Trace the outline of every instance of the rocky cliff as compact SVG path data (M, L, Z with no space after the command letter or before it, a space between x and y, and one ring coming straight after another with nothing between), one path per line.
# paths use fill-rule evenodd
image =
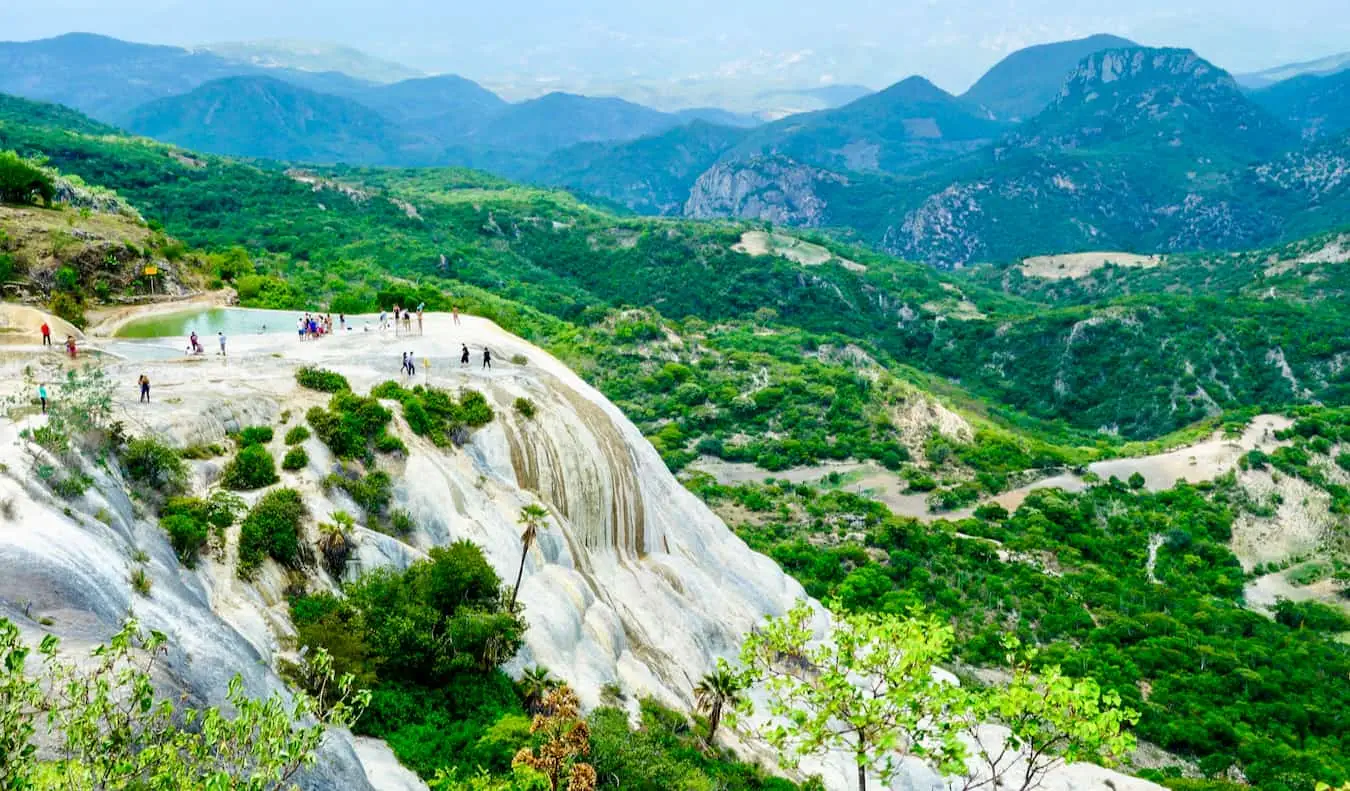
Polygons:
M719 164L704 172L697 180L684 207L684 216L696 218L736 217L804 227L817 227L825 222L828 208L827 199L820 193L823 185L848 185L848 179L841 175L797 163L783 157L772 156Z

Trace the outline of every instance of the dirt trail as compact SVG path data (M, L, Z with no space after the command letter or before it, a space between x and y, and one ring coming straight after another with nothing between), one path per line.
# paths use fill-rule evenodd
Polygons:
M1241 437L1229 439L1218 433L1199 443L1157 455L1101 461L1089 465L1088 470L1104 480L1114 476L1124 481L1136 473L1142 474L1147 490L1157 491L1169 488L1179 480L1195 483L1212 479L1235 468L1239 458L1249 450L1260 448L1268 451L1281 444L1273 435L1293 423L1288 418L1276 415L1262 415L1255 418ZM757 482L769 477L794 483L817 483L835 471L844 478L837 488L870 496L887 505L895 514L930 521L941 518L959 519L971 516L975 507L942 514L930 513L925 495L906 492L907 482L897 474L873 463L837 462L770 472L749 463L734 463L705 457L691 465L689 469L709 473L722 484ZM1071 492L1084 491L1088 486L1081 476L1064 472L1003 493L983 502L996 502L1011 511L1020 506L1029 493L1037 489L1058 488Z

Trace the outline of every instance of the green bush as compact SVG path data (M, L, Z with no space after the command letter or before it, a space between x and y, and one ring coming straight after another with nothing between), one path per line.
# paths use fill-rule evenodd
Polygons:
M338 488L344 491L365 511L368 521L382 518L392 499L392 478L385 472L378 469L360 477L349 477L345 475L331 474L324 479L326 488Z
M514 410L523 417L529 419L534 417L536 413L536 407L533 401L524 397L517 397L514 402Z
M186 466L177 451L152 439L142 438L130 441L121 450L120 457L128 478L133 482L166 495L177 494L185 488L187 479Z
M52 313L77 327L82 329L87 326L87 322L82 305L78 298L68 293L58 293L53 295L49 308Z
M191 497L170 497L160 511L161 518L176 515L186 515L198 521L203 522L219 530L227 528L234 524L239 515L246 510L246 505L240 496L224 491L216 491L207 499Z
M270 426L252 426L244 428L232 437L240 447L245 447L251 445L266 444L272 441L274 437L274 429Z
M372 389L372 397L396 400L403 405L404 417L414 434L427 437L440 447L449 446L459 432L485 425L493 419L494 413L483 394L470 390L464 391L457 402L448 391L419 385L409 390L392 381L387 381Z
M221 483L225 488L238 491L245 491L259 489L275 483L279 480L271 453L263 445L247 445L227 464L222 474Z
M296 371L296 381L303 387L321 392L334 393L351 390L349 383L343 375L330 370L311 367L302 367Z
M409 451L405 443L399 437L386 433L378 437L375 444L375 449L382 453L391 454L397 452L407 455Z
M300 558L299 536L301 523L307 511L300 493L292 489L283 488L267 492L249 512L241 525L239 544L239 576L247 578L258 568L267 556L286 566L295 566Z
M206 460L226 455L226 449L218 444L212 444L200 444L189 446L180 452L181 458L195 460Z
M13 151L0 151L0 203L11 203L24 204L38 200L50 206L55 196L55 186L51 177L39 167L23 158Z
M349 392L339 392L333 396L327 409L315 406L307 412L306 419L317 437L340 459L369 459L372 455L370 448L372 438L381 437L393 415L374 398L357 396Z
M1294 629L1307 629L1335 633L1350 632L1350 617L1338 608L1315 601L1296 602L1286 599L1279 599L1274 610L1275 618L1277 622Z
M171 545L180 562L189 569L195 567L201 548L205 546L209 538L209 530L207 524L185 513L177 513L160 519L160 526L168 533Z
M309 429L303 425L296 425L287 431L284 438L285 445L296 445L301 443L308 439L311 435Z
M296 446L289 449L285 455L282 462L282 469L289 471L295 471L305 468L309 462L309 458L305 448Z
M409 512L403 509L393 509L389 515L389 525L394 534L400 536L405 536L413 532L416 528L415 523Z

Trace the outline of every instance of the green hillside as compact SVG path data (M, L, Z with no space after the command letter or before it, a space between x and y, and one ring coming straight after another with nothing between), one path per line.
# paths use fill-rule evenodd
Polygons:
M1252 98L1272 114L1300 132L1304 138L1310 139L1331 136L1350 129L1350 68L1331 75L1303 75L1286 80L1252 93Z

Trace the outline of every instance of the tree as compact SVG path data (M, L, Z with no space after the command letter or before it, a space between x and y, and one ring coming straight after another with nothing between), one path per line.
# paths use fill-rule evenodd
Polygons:
M544 699L549 692L559 686L560 682L552 677L548 669L541 666L524 669L518 687L526 710L532 713L537 713Z
M852 754L856 765L859 791L864 791L869 770L888 782L897 774L899 758L909 755L924 758L948 775L964 771L965 749L957 737L946 708L959 700L959 688L934 678L934 665L949 655L955 635L951 627L918 613L907 620L885 615L836 613L828 638L817 643L810 626L817 612L802 600L782 618L771 619L746 638L741 654L746 684L763 684L768 694L770 714L777 718L761 728L761 736L774 747L785 765L794 766L800 758L844 749ZM748 714L750 705L746 698L739 709Z
M96 649L90 663L66 663L57 656L58 640L48 635L36 649L42 671L38 677L27 677L25 661L33 655L13 624L0 618L0 763L5 769L0 787L11 789L79 788L105 790L168 788L207 791L224 788L269 791L294 788L291 780L300 769L312 765L328 726L347 727L358 718L369 700L369 693L353 691L350 675L334 681L330 658L322 651L315 653L310 670L317 682L315 695L296 693L288 704L279 694L260 701L244 695L239 675L230 682L227 695L231 714L216 708L197 709L177 708L171 700L156 699L152 678L159 660L166 652L164 634L142 632L132 620L107 644ZM56 747L50 759L40 760L32 740L42 722Z
M1039 787L1048 772L1065 761L1093 761L1110 766L1134 749L1135 739L1123 729L1138 722L1138 712L1122 707L1118 692L1102 692L1095 679L1072 679L1064 676L1058 666L1051 666L1033 674L1031 663L1035 655L1031 650L1019 654L1020 642L1011 637L1004 641L1012 674L1010 682L985 689L968 691L963 705L955 707L956 716L975 747L975 768L966 773L961 791L989 790L1028 791ZM981 732L982 726L993 721L1008 728L1008 737L992 741Z
M551 791L558 791L561 782L566 778L568 791L594 791L597 779L594 767L577 759L590 753L590 732L588 723L580 715L579 702L574 692L564 684L550 691L543 704L547 713L536 714L531 725L531 733L540 739L537 749L523 748L517 753L512 762L513 767L527 767L547 776Z
M706 713L709 719L709 726L707 740L709 744L713 744L724 710L728 707L734 708L741 699L743 690L741 679L727 667L720 665L716 670L703 676L694 688L697 707L700 712Z
M20 156L13 151L0 151L0 203L28 203L36 197L49 206L55 197L55 186L50 176L39 167Z
M549 514L543 507L536 504L531 504L523 507L518 521L525 526L521 536L522 544L522 553L517 576L512 592L508 610L514 612L517 598L523 574L523 569L528 553Z

